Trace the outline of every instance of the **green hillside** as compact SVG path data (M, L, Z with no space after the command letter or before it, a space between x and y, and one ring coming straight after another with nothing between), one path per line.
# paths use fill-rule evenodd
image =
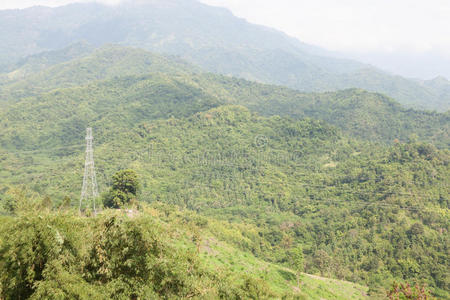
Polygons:
M97 50L92 50L88 53L68 60L62 63L52 64L47 67L43 67L32 72L27 73L27 76L6 82L0 89L3 99L7 99L11 101L37 94L57 88L71 87L88 84L94 81L134 75L141 75L160 72L165 73L172 73L189 74L195 71L196 68L180 60L175 59L153 54L143 50L110 45ZM47 53L46 57L57 58L70 51L71 47L60 51L55 51L51 53ZM18 70L25 69L30 69L34 67L34 63L26 63ZM16 69L12 74L18 72ZM15 75L10 75L13 79Z
M81 41L86 41L97 47L102 45L111 43L137 47L160 53L178 56L209 71L272 84L277 84L308 92L319 92L353 88L360 88L385 94L410 107L447 111L449 107L449 97L447 91L450 85L447 81L442 88L430 83L423 83L390 74L358 62L336 58L326 51L303 43L276 30L251 24L234 16L226 9L208 6L194 0L157 0L159 1L126 2L118 6L110 6L91 3L75 4L57 8L35 7L23 10L8 10L0 11L0 69L5 73L22 74L24 69L20 67L15 71L10 68L26 56L52 50L57 50Z
M98 120L94 125L97 141L95 153L99 184L104 192L111 176L118 170L131 168L137 171L142 181L141 201L152 202L158 201L183 207L218 220L230 221L240 228L245 239L236 237L227 240L232 246L272 263L286 264L292 247L299 243L303 246L306 273L337 278L369 285L373 296L379 294L395 280L418 280L427 284L437 295L448 296L447 255L448 235L443 233L448 229L448 190L450 153L427 144L418 143L398 144L391 147L379 146L346 138L334 128L324 123L311 120L294 121L276 116L268 118L259 116L240 106L221 106L183 118L171 118L163 120L133 122L127 129L116 119L111 127L108 118ZM76 205L81 184L81 170L84 150L62 147L46 152L11 152L3 156L1 175L5 197L14 197L14 192L8 186L23 184L35 192L50 195L56 205L68 194Z
M237 104L246 106L260 114L288 116L298 119L309 117L325 121L343 130L346 134L374 142L381 142L392 144L394 140L406 141L413 135L417 135L420 140L430 142L441 148L449 147L449 113L437 113L406 109L391 99L382 95L354 89L344 91L323 93L303 93L286 88L260 84L248 81L217 75L199 73L199 70L177 59L156 55L142 50L115 46L109 46L97 50L89 55L55 65L4 85L0 87L1 101L5 103L0 111L3 116L3 123L16 124L13 136L5 124L4 143L25 143L24 140L32 141L35 148L39 144L35 139L43 133L33 134L33 138L24 136L20 129L28 124L32 127L42 119L42 115L33 115L35 111L45 110L49 123L39 125L51 127L60 134L72 127L78 132L87 123L92 122L98 112L110 113L120 106L129 122L142 120L142 118L164 118L198 111L198 107L188 107L191 102L210 107L220 104ZM34 121L21 124L23 115L29 116ZM176 107L178 101L188 102L184 107ZM115 115L116 126L122 122ZM158 101L160 108L152 107ZM138 111L146 106L148 111ZM54 120L60 125L49 124ZM128 106L128 100L135 104ZM41 137L42 142L49 139Z
M358 89L321 93L304 93L284 87L263 84L225 76L205 73L181 60L120 46L107 46L78 55L50 53L20 66L29 73L1 85L0 128L0 297L5 299L24 298L136 299L140 298L261 299L339 299L384 298L394 282L423 285L438 299L449 299L449 183L450 179L449 114L407 109L387 96ZM79 204L85 153L85 127L92 127L94 132L95 163L101 195L96 201L97 208L111 202L115 174L121 170L134 170L140 182L132 199L123 210L106 209L95 217L85 202L81 216L75 211ZM113 201L129 195L122 190ZM295 273L302 271L299 287ZM45 67L35 61L50 61Z
M44 52L39 53L34 55L28 56L15 63L5 67L0 77L4 83L5 82L11 81L23 78L27 76L45 69L57 64L63 63L83 56L89 54L94 50L92 46L84 42L80 42L69 46L61 50Z
M333 91L354 88L359 88L388 95L406 106L421 109L435 110L443 112L449 110L450 97L448 91L450 83L445 81L439 86L434 85L430 82L423 83L413 80L393 75L370 66L363 65L350 67L348 62L325 57L315 57L306 53L296 54L285 51L277 50L258 51L252 50L247 51L237 50L208 49L183 58L212 72L234 76L265 83L281 85L302 91L313 92Z
M235 248L227 242L230 224L205 218L190 212L156 202L153 206L144 205L130 215L120 211L104 211L95 218L80 217L67 208L54 214L44 208L34 207L34 217L28 211L21 211L19 217L1 217L0 237L0 266L1 274L0 293L5 299L30 296L34 299L79 298L84 299L119 299L138 297L156 299L188 298L205 299L280 299L284 297L290 299L366 299L367 288L353 283L301 274L301 289L297 288L294 271L281 266L262 261L250 253ZM13 262L5 260L3 255L12 255L13 251L16 258ZM237 237L241 232L236 228L233 234ZM32 265L40 262L39 267L32 269ZM217 232L221 232L221 237L216 236ZM8 235L16 237L11 240Z

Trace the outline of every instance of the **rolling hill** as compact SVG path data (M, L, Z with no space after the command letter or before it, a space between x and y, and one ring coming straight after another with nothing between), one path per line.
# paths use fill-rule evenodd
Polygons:
M18 70L14 70L7 74L7 78L0 87L0 92L3 100L15 101L22 98L59 88L83 85L100 80L133 75L143 75L153 73L171 73L190 74L199 70L181 60L158 55L139 49L109 45L96 50L82 43L61 50L48 52L25 59ZM69 53L80 53L69 58L64 54ZM66 58L61 63L56 63L60 57ZM20 77L14 75L18 73L23 73ZM85 51L86 47L90 50Z
M222 104L234 104L243 105L263 115L275 115L288 116L298 119L309 117L325 121L343 130L346 134L375 142L391 143L396 139L406 142L414 133L420 140L432 142L437 146L445 148L449 146L449 113L428 112L404 108L393 100L382 95L354 89L344 91L323 93L303 93L283 87L268 85L212 74L204 74L187 63L175 58L157 55L143 50L117 46L108 46L96 50L85 56L48 67L0 86L1 99L5 104L0 110L4 125L3 145L14 143L17 148L22 143L28 143L28 147L42 147L48 139L40 136L41 142L36 141L41 133L26 134L20 129L24 127L34 128L36 123L41 124L45 117L48 121L39 125L52 127L48 133L55 131L59 132L54 138L73 129L77 132L87 123L92 122L100 111L104 119L121 106L122 113L127 116L129 122L142 120L142 118L163 118L190 114L198 111L199 107L209 108ZM113 123L118 127L123 121L115 115ZM25 115L28 121L24 123L23 119ZM36 116L35 112L43 112Z

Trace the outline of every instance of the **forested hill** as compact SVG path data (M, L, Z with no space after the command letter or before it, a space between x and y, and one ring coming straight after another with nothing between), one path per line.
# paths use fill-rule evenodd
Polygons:
M211 7L194 0L132 0L113 7L89 2L54 8L41 7L0 11L0 299L379 299L404 297L450 299L450 202L450 139L449 82L445 78L423 81L404 79L356 62L332 58L326 51L306 45L277 31L245 22L224 9ZM80 198L83 181L83 167L95 167L91 199ZM93 152L86 148L86 127L93 131ZM421 110L410 106L440 110Z
M20 60L29 55L44 51L61 49L79 41L86 41L96 46L112 43L138 47L161 53L177 55L209 71L237 76L267 83L278 84L305 91L326 91L350 88L360 88L388 95L409 106L445 111L449 109L450 98L447 92L450 83L443 82L438 86L429 81L425 83L396 76L356 62L334 58L325 51L302 43L275 30L250 24L234 16L228 10L208 6L192 0L160 0L156 1L140 1L135 5L130 0L119 6L106 6L98 4L75 4L57 8L35 7L23 10L10 10L0 11L0 62L4 74L21 65Z
M154 119L185 115L222 104L237 104L246 106L252 110L267 116L274 115L289 116L295 119L310 117L325 121L343 130L346 134L371 141L392 144L394 140L407 141L414 135L420 140L431 142L440 148L449 146L449 113L435 113L404 108L393 100L382 95L355 89L324 93L303 93L283 87L261 84L219 75L199 73L199 70L180 60L150 53L142 50L117 46L106 46L81 57L35 71L22 78L14 79L0 86L1 100L4 104L0 110L4 132L1 139L2 144L27 149L53 145L58 146L73 141L65 133L72 131L82 134L80 130L85 124L107 119L116 126L126 125L150 118ZM43 121L40 132L33 132L35 124ZM125 119L116 115L119 108Z
M0 199L2 214L13 214L17 217L5 217L0 236L19 236L18 240L0 238L0 250L11 256L18 244L25 253L34 249L35 234L45 236L44 245L59 245L56 252L45 252L48 258L45 270L24 267L33 264L22 251L17 264L0 259L2 294L16 291L48 293L57 273L67 279L67 292L119 293L114 288L130 291L134 285L145 295L149 285L156 294L190 295L192 288L216 294L225 292L217 284L228 279L215 277L199 264L186 257L192 257L210 266L226 264L236 280L231 292L243 295L250 291L261 295L292 295L292 272L278 269L291 266L292 252L301 244L306 273L347 280L369 286L369 295L384 295L394 281L420 282L441 298L448 297L448 198L449 164L448 137L449 115L406 109L389 97L356 89L324 93L303 93L283 87L262 84L215 74L204 74L181 60L117 46L60 55L58 61L49 53L19 66L27 70L25 77L7 79L1 87L3 95L0 110ZM78 204L84 155L85 129L93 126L97 177L102 195L107 194L111 178L118 170L134 169L143 185L137 200L167 207L160 213L150 210L147 215L134 220L100 217L93 220L68 216L67 220L58 216L33 217L41 208L63 210L67 206ZM203 245L207 250L203 258L190 255L188 250L199 237L196 231L186 233L193 240L157 240L163 248L153 256L149 244L159 232L148 231L152 214L161 214L171 222L178 207L194 211L214 224L207 227L214 239L226 242L231 252L218 254L213 242ZM191 269L192 278L204 278L195 284L187 279L183 270L166 276L178 282L172 290L143 268L143 278L106 276L97 264L99 255L95 249L121 249L122 245L140 245L132 251L150 253L143 257L152 262L162 259L180 270ZM320 288L313 284L300 290L312 298L345 298L341 292L333 292L330 285ZM110 238L131 231L138 240L117 239L120 248L108 248ZM248 278L232 264L266 269ZM91 237L80 247L81 240L69 225L83 223L82 230ZM83 264L57 264L62 254ZM193 219L186 211L179 215L181 227ZM337 283L354 295L360 287ZM120 272L113 265L117 256L107 258L111 272ZM19 264L32 273L15 273ZM107 239L91 235L99 229ZM217 287L205 291L203 284ZM104 229L114 223L114 232ZM98 286L98 277L108 284ZM38 60L49 61L47 65L37 64ZM270 282L271 289L265 289L265 282ZM26 234L18 235L23 227Z
M146 107L130 100L135 99L132 95L117 102L127 102L129 110L113 102L89 110L85 101L83 115L90 116L96 137L95 156L99 186L105 192L111 177L117 170L132 168L139 174L142 185L141 202L160 202L193 210L204 216L233 223L244 237L230 236L227 230L209 227L234 247L271 263L288 265L290 253L299 242L303 248L306 272L368 284L372 295L380 295L395 280L417 280L426 284L437 295L446 296L448 288L446 250L448 243L448 189L450 152L420 142L398 143L390 147L382 146L347 138L335 128L323 122L306 119L299 121L277 116L263 118L241 106L219 106L209 109L203 106L194 106L180 98L168 108L173 117L153 119L153 112L167 113L158 102L149 102ZM58 208L66 195L75 206L78 201L84 155L83 142L84 128L60 128L44 121L53 117L51 111L35 123L34 128L25 128L29 135L24 141L39 145L64 140L64 145L29 151L8 151L1 154L1 200L27 196L39 202L39 194L49 196ZM194 107L200 111L180 114L187 106ZM21 183L26 187L22 190L17 188ZM70 101L59 106L69 106ZM108 114L104 107L110 107Z
M88 84L98 80L122 77L129 75L143 75L153 73L172 73L189 74L199 70L199 69L181 60L154 54L144 50L111 45L96 49L81 43L59 51L48 52L30 57L23 62L18 69L14 69L5 75L0 90L3 100L8 99L12 101L54 89ZM60 63L55 63L59 59L64 60ZM65 55L70 52L72 56Z
M41 52L24 58L13 64L8 65L2 73L2 82L7 82L13 80L22 78L45 69L53 65L61 63L90 54L94 50L93 46L85 42L79 42L59 50Z

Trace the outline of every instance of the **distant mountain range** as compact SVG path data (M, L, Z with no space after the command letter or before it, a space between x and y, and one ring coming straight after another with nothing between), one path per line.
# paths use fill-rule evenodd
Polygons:
M109 43L119 44L143 48L154 52L178 56L208 71L240 77L265 83L277 84L308 92L327 91L351 88L360 88L385 94L408 106L443 111L449 110L450 104L450 82L441 77L431 81L419 81L396 76L367 65L353 61L336 58L324 50L305 44L278 31L268 28L251 24L232 15L228 10L205 5L193 0L157 0L135 3L127 2L119 6L106 6L98 4L74 4L56 8L37 7L21 10L0 10L0 52L1 78L18 76L26 70L19 68L25 61L25 57L45 51L61 49L80 41L84 41L96 47ZM64 56L55 58L55 62L64 60ZM67 52L68 57L77 53ZM36 64L29 68L40 68Z

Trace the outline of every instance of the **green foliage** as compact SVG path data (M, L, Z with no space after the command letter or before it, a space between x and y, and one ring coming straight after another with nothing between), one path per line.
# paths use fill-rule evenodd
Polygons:
M36 288L35 283L46 280L45 276L53 274L47 270L48 265L54 267L57 262L61 264L67 271L76 270L78 265L77 259L79 250L82 249L81 244L76 244L76 227L80 225L80 222L67 221L61 217L56 218L42 217L23 217L17 222L13 219L3 219L2 223L1 232L0 264L1 274L1 289L2 298L9 299L25 299L31 296Z
M289 116L298 120L308 117L325 121L339 128L346 134L366 140L391 144L396 139L405 143L412 134L417 134L421 141L429 141L443 149L449 146L449 113L443 114L406 109L385 96L354 89L334 93L314 94L306 94L284 88L253 83L242 80L208 74L188 74L182 67L173 66L167 61L168 67L178 71L168 71L161 73L148 71L151 75L114 78L107 81L91 82L86 86L52 90L57 86L66 86L58 81L53 84L51 79L42 74L33 79L23 80L33 88L40 86L36 92L25 87L9 85L3 89L7 105L0 112L0 126L4 132L0 142L3 148L10 149L32 150L42 147L73 145L81 138L87 123L95 129L101 127L103 140L117 136L121 131L136 127L149 120L162 119L173 117L187 117L197 112L205 111L223 104L236 104L243 105L263 115L270 116L274 115ZM124 67L127 71L130 65L143 65L135 57L134 50L118 48L117 52L122 53L127 59L125 63L107 49L88 59L92 76L102 76L106 67L112 74L121 74ZM68 75L55 77L68 83L78 82L73 78L79 76L81 81L85 79L83 67L76 62L70 65L65 64L61 66ZM62 149L57 155L62 156L73 153L73 149ZM100 67L95 62L103 63L102 54L112 62ZM43 129L38 133L33 132L34 125L39 122ZM142 53L143 59L154 60L152 54ZM97 119L98 113L103 116Z
M50 197L49 196L45 196L42 200L40 204L40 206L42 209L46 209L51 210L53 207L52 201Z
M44 53L35 57L27 58L32 61L37 60L34 64L27 63L18 70L10 74L11 80L7 81L0 90L4 97L10 101L15 101L19 98L28 97L31 95L36 95L56 89L80 86L95 81L103 80L135 75L146 75L154 73L179 74L189 75L197 69L184 62L162 56L138 49L109 45L96 50L84 44L70 46L63 50ZM41 56L53 58L56 62L52 63L45 61L45 63L38 63ZM66 53L73 53L82 52L71 59L64 59ZM34 69L36 64L40 71L31 72L21 69ZM47 62L49 66L43 67ZM59 60L63 60L63 62L57 63Z
M299 244L298 246L293 249L292 249L290 254L291 256L291 265L293 268L295 270L299 273L304 271L304 262L303 249Z
M234 232L220 230L221 236L232 245L273 263L285 263L291 249L296 243L303 246L305 272L368 284L372 287L387 287L393 279L404 280L418 279L435 291L448 289L447 256L445 248L449 237L443 233L448 229L448 195L444 183L449 180L449 152L421 143L398 143L391 147L362 142L343 136L339 131L323 122L306 119L299 121L276 116L263 118L240 106L222 106L187 117L145 122L124 134L119 134L106 143L101 135L95 150L99 179L111 177L117 169L133 168L139 174L142 187L141 199L148 202L161 201L194 210L204 215L240 224ZM71 176L75 160L82 166L83 153L60 160L52 182L45 191L56 199L50 191L60 192L58 187L66 183L75 198L81 185L81 179ZM201 240L195 235L192 240L198 250Z
M169 298L173 295L183 297L191 293L197 294L194 277L202 275L195 257L189 253L185 253L169 248L161 243L160 231L155 230L155 224L148 219L141 219L130 221L125 221L114 217L104 221L100 228L98 228L99 232L94 238L95 245L92 249L86 266L88 273L85 277L89 282L100 283L105 286L112 298L124 297L129 298L147 298L157 294Z
M0 199L3 205L3 209L6 213L10 214L14 214L17 210L18 206L18 204L15 198L11 195L10 195L6 194L8 195L3 195Z
M67 196L64 196L63 200L60 206L60 209L65 210L65 209L69 209L71 207L71 203L72 201L70 197L66 195Z
M108 208L120 208L125 206L129 204L137 199L137 195L140 189L140 184L138 180L138 176L134 170L123 170L118 172L113 176L112 181L113 179L112 185L108 193L104 195L103 202L104 206Z
M265 282L248 275L235 283L229 280L229 272L222 275L208 271L192 244L186 239L173 236L180 234L181 227L171 228L168 224L160 223L153 217L141 215L130 218L105 211L102 216L90 219L77 217L67 214L46 214L38 217L29 215L16 218L3 218L0 230L0 294L3 299L66 299L70 298L89 299L130 299L217 298L221 295L227 295L227 299L265 299L273 295Z
M136 196L139 190L140 190L140 186L136 172L133 170L123 170L118 172L113 176L112 189L115 190L119 190L132 195Z
M288 252L289 258L288 260L290 265L296 272L297 282L297 287L300 288L300 283L299 279L300 273L304 271L304 261L303 248L299 245L292 249L291 249L289 253Z
M2 202L2 208L5 213L12 215L18 215L43 208L43 203L47 208L51 208L51 200L48 196L41 199L38 197L28 189L18 186L14 186L12 187L7 187L5 193L0 198Z
M186 297L262 298L285 293L272 290L274 285L295 285L293 271L278 270L268 274L254 266L248 279L232 254L208 258L208 266L202 266L202 252L219 251L209 245L211 239L202 235L205 230L242 252L250 253L266 263L295 266L289 259L300 253L293 246L302 245L303 265L306 272L370 285L371 294L379 293L394 280L424 282L436 296L448 297L449 283L448 271L449 217L448 189L450 160L448 129L450 115L405 109L385 96L354 89L331 93L311 94L210 74L191 74L172 61L137 50L113 47L99 50L88 56L63 64L2 87L6 102L0 108L0 186L3 214L16 215L15 219L7 218L2 229L0 266L3 299L15 294L40 298L131 298ZM70 216L69 202L79 197L83 162L84 132L88 124L94 128L95 156L99 185L104 187L117 170L134 169L117 173L105 198L107 207L122 207L138 197L146 202L167 204L157 211L167 223L180 222L170 237L147 215L142 218L133 210L129 219L105 214L88 220ZM314 284L316 298L333 298L333 294ZM302 292L309 296L308 278L301 274ZM215 267L226 265L235 272L222 276ZM53 207L61 207L66 216L49 216ZM200 215L180 214L173 205L196 212ZM132 76L113 78L128 70ZM41 218L31 217L30 213L46 215ZM140 194L135 174L139 174ZM264 281L272 288L267 291Z

